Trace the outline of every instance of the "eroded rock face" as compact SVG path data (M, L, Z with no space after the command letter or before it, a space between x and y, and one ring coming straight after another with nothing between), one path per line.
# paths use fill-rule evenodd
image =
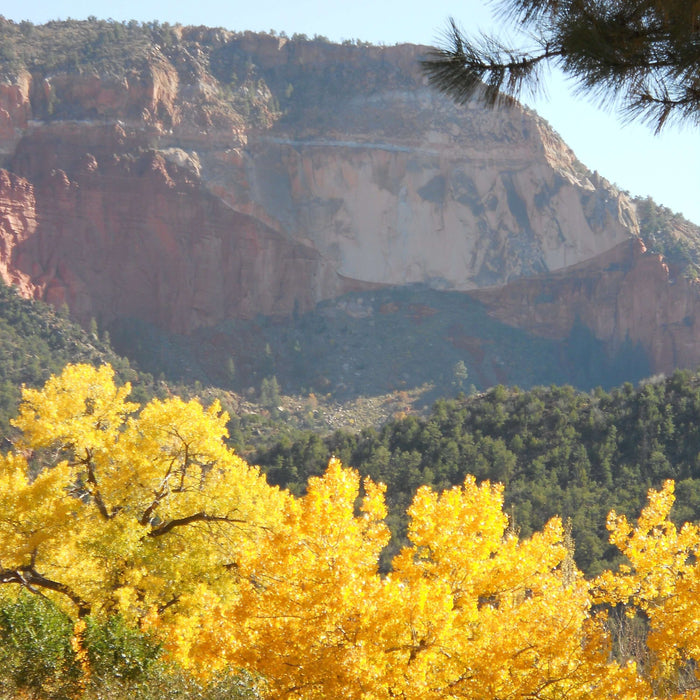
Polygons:
M674 275L661 255L648 252L641 240L633 239L572 268L538 278L522 279L498 289L480 290L473 294L487 306L492 315L504 322L552 339L563 339L568 337L576 323L581 322L598 338L604 340L612 352L617 352L627 342L638 344L647 352L654 372L670 373L677 367L693 368L697 365L700 342L700 282Z
M254 184L246 195L253 203L249 210L274 221L275 225L299 240L308 241L345 276L360 280L386 284L423 283L441 288L463 290L502 284L521 276L561 269L601 253L633 235L636 222L626 199L603 182L597 188L587 179L553 166L542 155L538 124L522 115L503 115L504 126L512 129L509 146L494 150L492 139L470 137L467 133L418 133L412 140L369 139L366 134L354 141L351 134L342 140L321 139L309 140L264 135L250 141L245 165L248 181ZM391 112L406 108L398 100L386 107Z
M519 108L496 114L475 105L460 108L427 89L417 79L413 90L389 90L377 94L353 96L337 105L333 118L314 121L312 114L301 125L283 120L267 130L249 134L246 148L230 152L197 151L204 182L225 201L318 250L344 277L383 284L423 283L440 288L463 290L502 284L517 277L565 268L603 252L638 233L635 215L627 198L600 177L589 174L560 139L536 115Z
M563 334L577 316L612 346L629 337L652 351L657 369L698 362L693 335L697 296L694 285L673 282L661 260L640 253L636 217L627 197L585 168L546 123L523 107L495 113L471 104L460 108L425 87L418 65L424 46L370 47L342 46L196 28L175 28L175 47L154 44L142 58L119 74L26 70L0 84L0 148L5 169L0 175L0 275L27 295L68 306L80 321L94 317L104 323L129 315L183 333L230 318L299 312L350 289L413 283L454 290L505 289L482 296L495 315L541 333ZM545 304L541 277L532 286L519 280L550 273L557 304Z
M23 70L15 79L7 82L0 81L0 154L4 155L12 152L16 144L25 130L32 115L30 92L32 81L30 74Z
M255 219L235 211L202 188L196 177L188 170L171 163L152 150L138 152L120 127L100 127L98 135L54 124L52 129L19 145L14 167L26 177L0 172L4 254L1 259L4 279L22 282L25 293L59 306L66 303L77 318L85 322L93 316L106 324L121 316L138 317L179 333L229 318L278 313L286 314L310 308L318 299L343 291L343 281L315 250L286 238ZM110 146L81 153L86 141Z
M28 297L33 295L35 285L30 274L22 272L17 266L17 250L25 241L33 236L37 228L36 207L33 187L28 181L4 170L0 170L0 278L6 284L16 286L21 294Z

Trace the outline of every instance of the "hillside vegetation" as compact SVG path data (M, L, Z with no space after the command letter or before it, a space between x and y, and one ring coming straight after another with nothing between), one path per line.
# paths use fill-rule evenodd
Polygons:
M213 377L221 381L207 381L208 375L197 372L197 363L193 362L187 373L167 372L169 366L147 363L153 374L114 351L109 333L100 331L94 322L87 331L70 319L66 308L58 311L41 301L22 299L12 287L0 283L0 425L0 436L6 438L13 434L9 422L17 410L22 386L39 387L53 374L58 374L70 362L81 362L96 365L110 362L121 381L131 381L133 396L140 400L177 394L186 398L200 397L207 405L218 399L230 414L228 428L232 442L238 451L248 454L256 448L273 443L282 436L298 434L302 429L313 429L323 435L338 427L362 427L381 424L391 416L418 401L424 392L418 391L360 397L343 402L321 395L289 396L263 374L268 391L262 393L260 384L252 392L238 393L230 390L230 371L223 365ZM161 359L167 355L159 351Z
M13 288L0 284L0 434L7 435L10 417L14 415L19 402L20 388L24 384L35 387L44 383L52 374L60 372L68 362L112 363L125 379L135 379L137 374L130 369L128 361L118 356L111 348L108 338L100 338L96 330L87 332L69 319L67 310L57 311L48 305L41 302L22 299Z
M674 213L668 208L658 204L650 197L634 199L640 226L640 235L650 249L663 255L668 262L682 270L683 274L691 278L697 278L700 272L700 227L685 219L682 215Z
M467 474L505 484L505 507L518 531L527 537L555 515L571 519L576 562L587 574L596 574L616 561L617 550L609 544L605 525L607 513L613 509L630 514L638 512L649 488L659 486L664 479L675 478L677 499L673 515L676 521L696 520L700 515L700 374L680 370L668 378L658 377L634 387L631 383L610 391L579 392L568 386L537 387L528 391L498 386L480 396L438 401L426 418L414 415L392 420L379 429L369 428L357 433L339 431L325 438L309 432L294 441L287 439L253 456L253 460L265 469L271 482L302 492L309 477L321 474L332 454L372 478L386 483L395 548L405 541L405 511L418 487L425 484L440 490L462 483Z
M629 564L587 580L573 563L570 529L556 516L529 537L522 536L503 509L503 486L467 475L461 484L441 492L422 485L407 509L409 539L381 573L378 558L389 541L384 486L331 459L322 476L310 478L303 497L276 488L224 444L227 417L216 402L208 407L173 396L141 404L130 400L130 385L115 383L111 366L69 365L40 389L24 389L14 427L20 432L11 450L0 458L0 692L26 697L79 698L178 696L323 700L340 697L350 700L448 700L504 697L583 700L593 697L637 700L697 697L700 528L689 523L679 529L668 519L676 488L672 479L652 491L636 523L612 511L606 518L610 539Z

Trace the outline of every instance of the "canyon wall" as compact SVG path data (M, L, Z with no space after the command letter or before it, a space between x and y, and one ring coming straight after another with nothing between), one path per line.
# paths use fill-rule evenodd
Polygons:
M654 372L670 373L677 368L695 368L700 360L700 280L687 278L674 272L659 254L648 251L640 239L631 239L598 256L570 268L545 276L519 280L503 287L477 291L473 294L486 305L492 315L507 324L523 328L543 337L560 340L569 337L576 323L581 323L592 331L595 337L605 340L611 353L617 352L629 341L642 347L648 354Z
M699 361L689 329L694 327L697 287L685 281L675 285L662 261L641 253L635 211L627 196L583 166L544 121L522 106L494 113L472 103L460 108L427 88L418 67L424 46L366 47L177 26L164 38L135 44L132 61L115 70L42 68L38 58L2 78L0 93L0 276L25 294L67 307L83 323L93 317L106 325L121 317L139 318L174 332L186 332L233 318L294 314L348 291L387 285L422 284L438 289L475 291L497 317L538 333L562 335L578 317L613 348L626 338L644 344L658 369ZM612 275L609 260L620 268Z
M393 92L369 99L361 95L343 106L350 115L381 108L374 124L354 125L349 118L344 132L335 130L311 136L278 127L249 137L247 148L240 153L239 170L221 168L217 153L199 153L204 181L233 207L240 208L293 238L312 246L345 277L380 284L422 283L446 289L466 290L505 283L520 276L561 269L601 253L636 234L634 214L627 199L602 179L591 176L576 162L540 119L520 109L497 114L487 113L475 106L459 109L423 87L410 92ZM410 114L414 124L403 132L391 134L391 121L397 114Z
M124 316L139 318L176 332L183 332L231 317L249 317L259 313L292 314L296 309L311 308L317 299L342 292L347 286L315 250L280 234L254 218L236 211L205 190L190 172L171 163L156 151L135 149L120 126L91 127L60 124L33 132L19 143L13 162L13 172L0 171L0 196L2 244L0 248L0 272L5 280L18 286L22 293L61 306L66 303L74 316L84 322L93 317L105 324Z

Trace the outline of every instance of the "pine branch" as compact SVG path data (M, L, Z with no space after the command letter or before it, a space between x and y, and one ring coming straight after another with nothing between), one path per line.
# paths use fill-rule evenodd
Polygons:
M696 5L685 0L627 0L613 3L608 0L502 0L500 16L528 32L535 45L535 50L521 50L507 47L495 38L483 36L476 41L468 40L451 18L446 32L444 45L431 50L421 65L433 86L462 104L474 98L491 107L512 103L525 89L534 95L541 86L539 68L546 62L554 63L576 82L578 92L592 96L599 106L618 110L628 120L639 119L651 124L657 132L670 120L700 122L700 21Z
M427 75L432 86L452 97L457 103L464 104L477 95L488 106L492 107L511 102L520 95L525 87L534 93L538 86L538 67L544 61L549 61L562 56L563 52L555 47L545 44L540 52L535 54L508 49L494 38L483 36L479 42L469 42L451 18L445 46L432 49L421 63L421 67Z

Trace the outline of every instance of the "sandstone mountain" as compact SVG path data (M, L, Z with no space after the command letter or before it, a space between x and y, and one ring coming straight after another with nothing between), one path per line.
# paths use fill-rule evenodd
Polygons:
M484 303L493 318L553 341L565 341L581 323L611 356L630 345L643 349L654 372L700 362L697 326L698 286L644 247L634 202L597 174L590 172L542 119L523 107L493 113L473 104L459 108L427 87L418 67L425 46L380 47L189 27L70 21L39 26L1 21L2 54L0 96L0 276L26 296L68 306L75 319L114 330L130 352L128 328L141 323L172 337L204 337L209 330L258 318L297 319L331 302L343 315L357 308L345 295L415 285L430 290L467 293ZM243 355L255 340L232 342L215 357L232 357L253 376L265 370ZM478 362L479 331L472 328L473 340L457 348L468 365Z

